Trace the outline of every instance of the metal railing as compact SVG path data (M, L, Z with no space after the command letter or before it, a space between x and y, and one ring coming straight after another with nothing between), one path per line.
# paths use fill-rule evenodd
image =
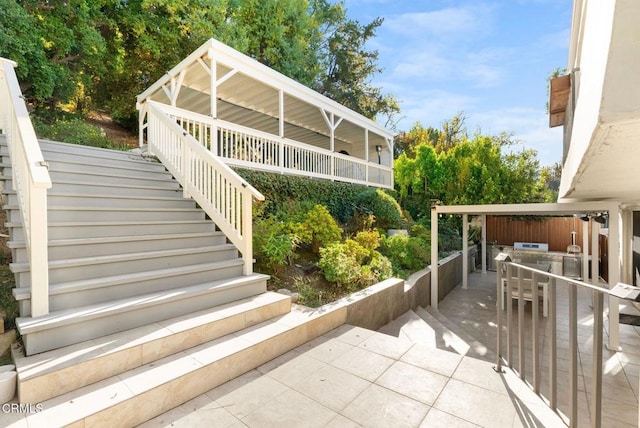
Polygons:
M185 130L155 104L149 104L146 109L147 117L147 139L149 151L157 157L182 185L185 195L193 198L241 253L244 263L244 275L250 275L253 270L252 243L252 199L264 200L264 196L247 182Z
M20 210L31 275L31 317L49 314L48 242L47 225L47 191L52 185L47 166L42 154L23 98L15 71L16 63L0 57L0 127L6 136L12 167L12 184L15 190Z
M516 335L518 363L515 369L523 381L529 381L536 394L542 394L540 386L541 376L540 364L543 357L540 342L539 297L541 296L538 283L548 287L548 304L549 358L548 377L549 381L548 404L554 411L558 412L558 358L557 335L557 281L567 288L569 308L569 341L568 345L569 381L569 423L571 427L578 426L578 316L577 297L579 288L591 291L593 295L593 342L592 385L588 393L591 397L591 423L593 427L600 427L602 422L603 334L603 310L604 296L610 294L608 289L574 279L557 275L517 263L497 261L497 371L502 372L503 364L514 369L513 349ZM527 362L524 299L532 301L530 334L532 379L526 379ZM513 298L518 299L517 314L517 332L514 327ZM503 312L503 299L505 290L508 299L506 321ZM503 328L506 328L506 357L503 353ZM500 273L506 274L506 284L502 284L504 277ZM525 271L531 277L525 279Z
M146 104L153 105L163 111L176 121L180 126L214 154L220 157L229 165L247 168L255 168L280 173L285 173L389 188L393 187L393 169L388 167L286 138L281 137L254 129L152 101L145 101Z

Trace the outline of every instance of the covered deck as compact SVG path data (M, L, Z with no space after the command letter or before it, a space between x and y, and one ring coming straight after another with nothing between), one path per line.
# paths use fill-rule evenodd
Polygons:
M140 114L140 144L152 112L148 105L153 104L176 121L204 146L230 166L354 183L384 188L393 188L393 135L382 126L215 40L210 39L138 97L137 104Z

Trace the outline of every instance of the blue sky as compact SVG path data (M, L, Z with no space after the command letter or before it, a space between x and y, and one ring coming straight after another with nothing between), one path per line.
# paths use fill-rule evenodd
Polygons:
M513 133L524 147L536 149L542 165L549 165L562 160L562 127L548 129L546 78L554 69L566 67L572 8L572 0L414 0L344 0L349 18L368 23L380 15L384 21L370 47L379 51L379 65L385 70L372 81L400 100L401 118L398 130L409 130L417 120L424 126L438 127L461 110L467 118L467 128L470 133L479 130L484 134L496 134L502 131Z

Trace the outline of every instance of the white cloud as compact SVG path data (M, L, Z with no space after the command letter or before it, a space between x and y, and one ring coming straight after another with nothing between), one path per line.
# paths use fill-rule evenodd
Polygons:
M513 134L515 139L519 141L522 147L534 149L538 152L538 158L542 165L550 165L561 160L563 140L562 128L548 128L548 117L545 111L531 108L513 107L508 109L484 111L480 113L469 112L470 121L481 126L480 131L484 134L493 135L504 131Z
M388 17L385 21L385 26L394 33L410 37L411 40L416 40L437 38L451 43L470 34L477 34L481 29L486 29L492 20L492 8L481 4L471 6L455 8L450 8L426 12L405 13Z

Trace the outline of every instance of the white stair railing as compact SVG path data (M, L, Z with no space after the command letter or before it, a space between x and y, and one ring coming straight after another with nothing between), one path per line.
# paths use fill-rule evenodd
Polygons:
M253 270L252 243L252 199L264 200L264 196L230 168L218 157L213 154L158 107L152 103L146 103L147 123L147 141L150 152L157 156L183 187L185 196L192 197L209 216L217 226L239 250L243 258L245 275L251 274Z
M31 317L49 314L48 244L47 225L47 191L52 185L47 166L42 155L19 85L15 71L16 63L0 57L0 127L6 136L12 167L12 182L18 200L30 266L31 282Z

